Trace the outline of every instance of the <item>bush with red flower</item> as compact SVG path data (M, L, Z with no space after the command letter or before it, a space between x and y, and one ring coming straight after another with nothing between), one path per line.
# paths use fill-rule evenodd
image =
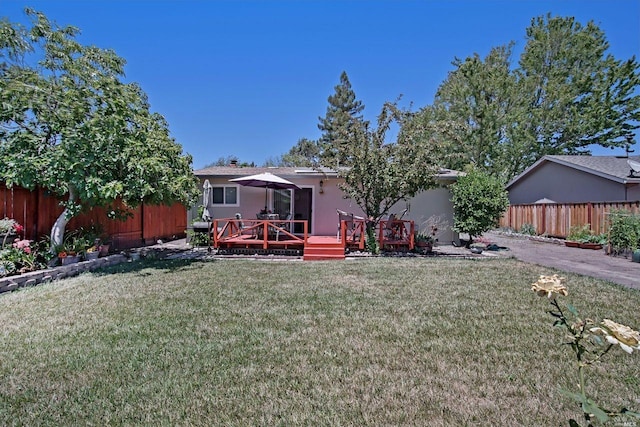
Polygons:
M43 268L46 264L43 253L38 245L29 240L18 237L14 239L10 244L7 241L9 236L17 235L20 236L24 231L24 227L14 220L6 218L0 221L0 236L2 236L2 245L0 248L0 277L9 275L18 274Z

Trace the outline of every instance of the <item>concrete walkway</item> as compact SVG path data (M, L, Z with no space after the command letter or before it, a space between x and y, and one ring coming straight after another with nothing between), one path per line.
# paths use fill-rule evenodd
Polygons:
M635 263L626 258L609 256L605 254L603 250L593 250L567 247L559 244L533 240L521 237L511 237L501 234L489 232L482 235L486 239L500 246L508 247L509 251L500 251L500 253L510 255L524 262L536 264L606 280L635 289L640 289L640 263Z

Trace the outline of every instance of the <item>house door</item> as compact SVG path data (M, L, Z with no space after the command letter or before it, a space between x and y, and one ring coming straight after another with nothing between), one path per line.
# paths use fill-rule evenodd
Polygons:
M294 190L294 220L307 220L309 233L311 233L312 228L312 224L311 220L312 216L312 188L302 188ZM304 232L304 226L301 222L294 225L294 233L301 234Z

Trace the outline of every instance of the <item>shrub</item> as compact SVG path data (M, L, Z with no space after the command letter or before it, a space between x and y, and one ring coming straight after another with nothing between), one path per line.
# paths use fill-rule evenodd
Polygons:
M632 214L630 212L622 210L611 211L609 219L609 242L614 252L617 253L627 250L633 250L640 247L640 216Z
M478 170L472 170L465 175L460 177L456 183L451 186L454 215L454 224L452 228L456 231L469 234L468 248L474 237L479 236L484 232L496 227L501 216L507 208L509 204L507 193L502 182L496 178Z
M571 226L568 234L566 239L570 241L581 242L586 242L586 241L592 233L590 228L590 224L586 224L580 225Z
M529 235L537 235L536 230L533 224L528 223L524 223L526 224L523 224L520 230L521 235L522 234Z

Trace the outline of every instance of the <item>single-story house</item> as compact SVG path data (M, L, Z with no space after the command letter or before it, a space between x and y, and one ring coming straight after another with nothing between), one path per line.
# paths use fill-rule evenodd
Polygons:
M329 169L316 169L305 167L240 167L232 166L214 166L194 171L203 186L206 179L212 186L214 218L232 218L239 212L243 218L255 219L257 214L266 207L269 211L279 214L281 218L291 215L291 220L308 220L309 234L316 236L335 236L338 229L338 209L364 217L362 210L351 200L346 198L338 186L343 180L339 178L337 172ZM440 237L440 241L447 242L458 241L458 234L449 228L453 223L453 209L450 192L446 186L456 181L459 173L453 170L443 169L437 174L437 179L442 185L438 188L422 192L406 202L399 202L390 213L398 214L407 209L403 219L414 220L418 230L422 223L432 216L437 215L447 222L449 227ZM280 190L243 186L229 180L265 172L269 172L296 184L300 189ZM187 221L198 220L196 206L189 209Z
M640 156L601 156L579 155L546 155L508 183L506 187L511 205L532 204L539 200L544 199L558 203L615 202L640 200L640 173L634 173L629 161L634 162L640 162Z

